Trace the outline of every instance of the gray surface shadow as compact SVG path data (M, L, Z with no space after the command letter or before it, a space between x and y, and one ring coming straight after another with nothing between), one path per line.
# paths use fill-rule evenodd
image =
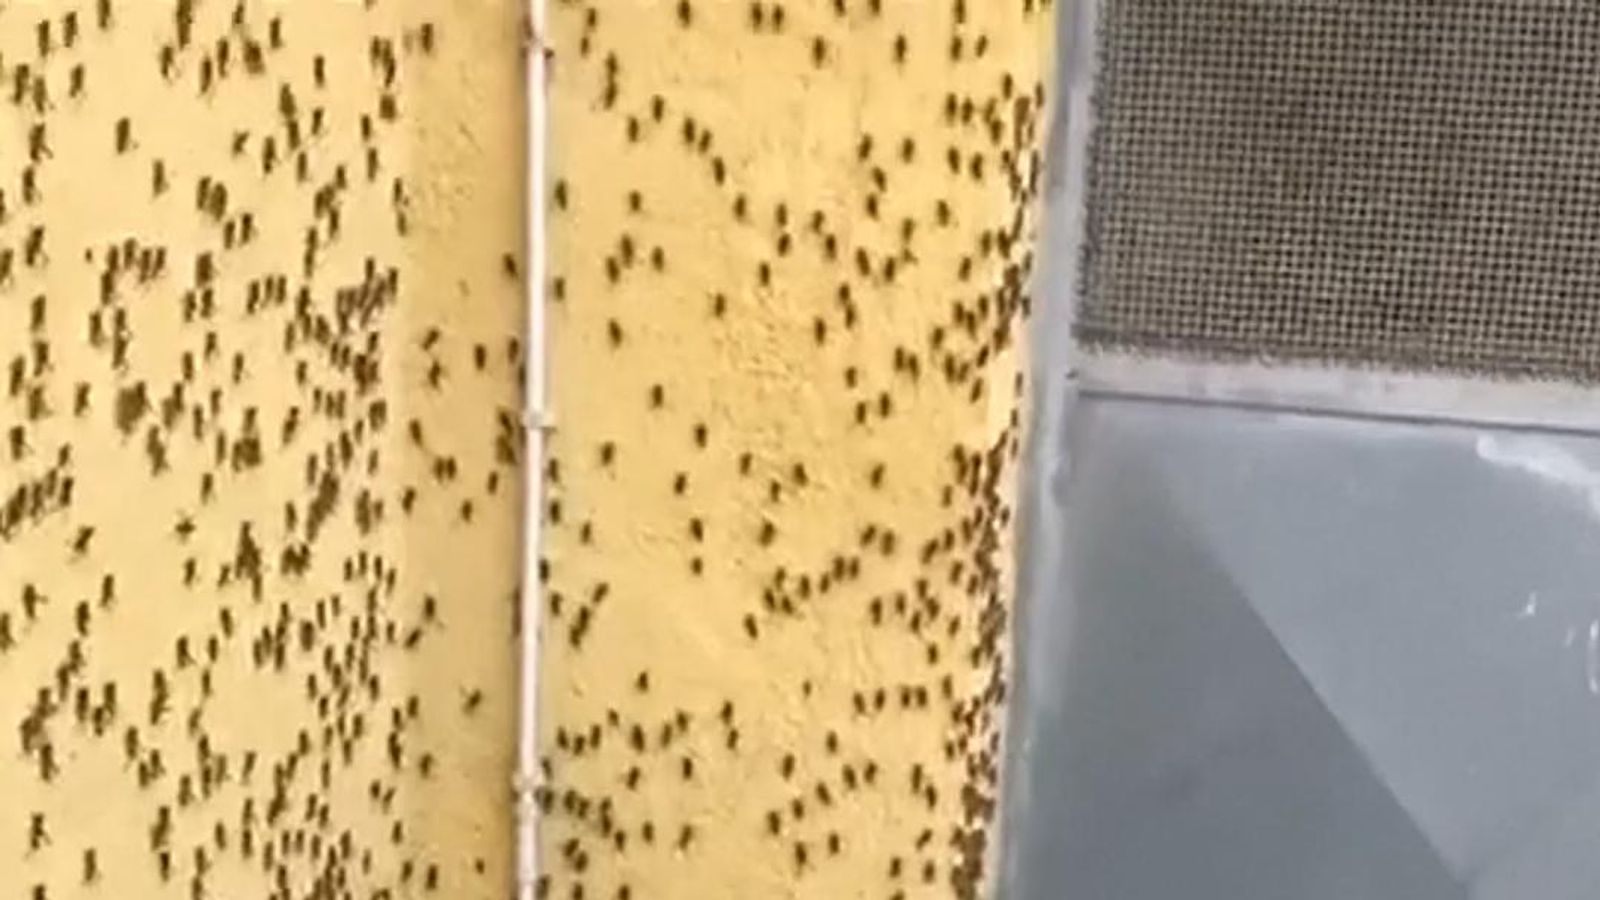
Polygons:
M1600 525L1585 477L1600 485L1600 454L1589 440L1485 432L1466 428L1327 421L1220 410L1179 414L1153 403L1118 413L1141 443L1184 449L1162 455L1174 498L1212 551L1244 586L1258 614L1459 876L1476 882L1540 831L1541 821L1560 820L1600 773L1600 704L1587 677L1600 580ZM1550 483L1550 472L1562 472L1571 484Z
M1236 900L1345 900L1365 897L1454 898L1467 896L1306 684L1235 584L1172 507L1159 465L1135 447L1082 446L1068 488L1075 521L1093 521L1066 549L1067 581L1054 596L1071 598L1070 616L1036 617L1023 641L1030 672L1029 721L1020 724L1029 748L1015 764L1029 768L1026 820L1014 822L1009 838L1018 864L1009 868L1003 895L1014 900L1061 898ZM1087 410L1077 425L1092 428Z
M1005 899L1374 900L1472 896L1476 900L1584 900L1600 895L1600 497L1600 441L1506 430L1299 416L1243 408L1080 396L1073 389L1072 305L1084 202L1076 160L1087 123L1080 112L1053 119L1032 332L1033 418L1021 478L1016 654L1006 739L998 895ZM1100 0L1061 0L1059 99L1083 91L1093 72L1085 40Z

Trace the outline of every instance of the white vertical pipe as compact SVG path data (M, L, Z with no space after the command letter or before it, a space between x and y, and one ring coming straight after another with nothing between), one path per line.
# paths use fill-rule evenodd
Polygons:
M546 249L547 81L546 0L528 0L531 33L526 51L527 159L526 335L524 345L524 491L520 655L520 693L517 766L515 776L516 815L517 897L521 900L534 900L539 871L536 790L539 781L538 742L539 637L543 590L540 580L544 430L547 426L546 391L547 336L545 319Z

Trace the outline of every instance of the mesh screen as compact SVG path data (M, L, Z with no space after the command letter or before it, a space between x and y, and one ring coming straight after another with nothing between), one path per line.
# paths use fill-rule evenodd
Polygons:
M1076 329L1085 344L1226 357L1247 356L1584 380L1600 380L1600 5L1584 2L1377 0L1309 0L1305 2L1102 0L1096 131L1091 143L1087 227Z

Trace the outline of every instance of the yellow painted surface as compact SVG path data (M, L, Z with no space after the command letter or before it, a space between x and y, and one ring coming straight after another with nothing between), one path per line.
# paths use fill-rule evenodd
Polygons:
M99 0L9 0L0 4L0 733L0 897L501 897L508 890L520 449L522 121L520 8L510 1L245 2L112 0L103 24ZM1025 393L1019 373L1050 13L1021 1L552 2L551 397L542 709L544 894L553 898L966 897L988 881L1005 673L1013 474Z
M550 444L543 724L548 781L542 846L550 898L969 897L988 883L1011 586L1012 483L1024 396L1020 375L1041 101L1052 15L1020 0L1000 2L553 2L552 295L554 429Z
M22 490L20 513L0 527L0 744L0 898L504 897L509 878L508 789L515 701L511 634L520 479L514 458L499 457L503 413L515 408L521 289L502 257L521 248L519 39L515 4L476 2L451 15L429 2L246 2L196 1L186 27L173 0L114 0L102 25L98 0L10 0L0 4L0 404L0 509Z

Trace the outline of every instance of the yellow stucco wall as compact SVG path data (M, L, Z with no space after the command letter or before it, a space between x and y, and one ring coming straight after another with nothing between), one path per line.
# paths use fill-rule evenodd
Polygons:
M503 897L507 891L521 451L516 410L522 357L522 14L517 3L350 2L15 0L0 5L0 734L0 897ZM552 2L551 372L543 686L545 892L552 898L965 897L988 878L1008 625L1012 482L1024 397L1020 361L1051 13L1024 2Z
M522 286L503 271L505 253L520 254L521 83L516 5L476 2L457 16L430 2L247 2L237 23L232 2L179 2L114 0L102 25L99 0L24 0L0 4L0 434L0 507L22 490L21 516L0 529L0 734L0 898L66 898L388 896L503 897L510 874L506 800L515 705L511 632L520 483L515 455L502 456L503 415L516 408Z
M554 428L550 447L543 723L548 780L543 841L549 897L970 897L987 882L1007 658L1013 483L1025 392L1020 373L1033 231L1030 203L1041 177L1042 101L1052 15L1031 2L712 2L553 3L552 294Z

